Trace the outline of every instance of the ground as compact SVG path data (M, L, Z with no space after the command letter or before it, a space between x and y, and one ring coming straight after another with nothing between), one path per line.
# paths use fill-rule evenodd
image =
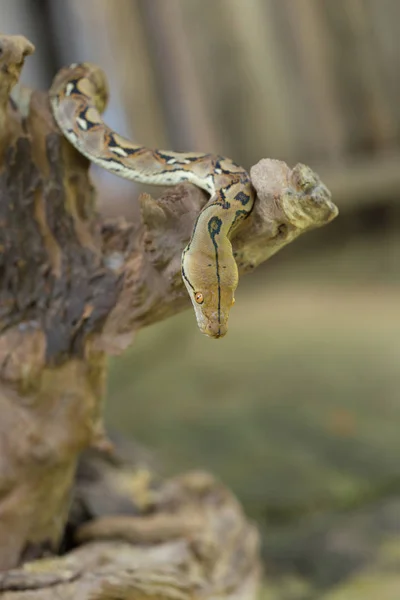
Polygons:
M108 423L155 449L166 471L180 471L189 467L205 466L224 479L242 499L249 514L257 519L263 534L266 577L264 600L376 600L397 600L400 592L400 481L398 473L400 402L398 394L398 359L400 347L399 286L395 269L398 253L396 241L388 236L381 239L351 241L320 252L305 249L296 260L272 259L254 276L241 281L227 339L216 341L207 339L199 334L191 311L140 333L131 351L113 363L109 386Z

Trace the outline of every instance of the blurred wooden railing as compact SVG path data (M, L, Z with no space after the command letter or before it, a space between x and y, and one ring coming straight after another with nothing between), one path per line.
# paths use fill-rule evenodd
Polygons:
M320 170L341 208L379 201L383 197L398 197L400 188L400 102L400 53L398 49L398 24L400 20L400 3L395 0L25 0L3 0L0 9L3 31L28 33L39 48L38 59L27 64L28 79L50 82L54 67L77 60L92 60L101 64L107 72L112 90L112 98L107 118L113 126L148 145L185 150L210 150L230 156L247 167L262 157L277 157L290 163L305 162ZM51 25L44 33L40 18L41 13ZM55 49L51 61L42 61L49 48Z

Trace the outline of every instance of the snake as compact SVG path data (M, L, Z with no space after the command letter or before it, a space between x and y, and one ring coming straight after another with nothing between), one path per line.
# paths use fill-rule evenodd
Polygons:
M209 194L209 199L197 216L190 239L182 253L181 266L182 278L191 299L200 332L212 338L221 338L227 333L230 310L234 303L239 277L231 241L238 228L251 212L255 202L255 192L248 174L245 169L224 156L207 153L164 151L135 144L113 130L103 121L101 115L107 106L109 94L106 76L101 68L91 63L83 62L62 68L55 76L49 92L50 103L53 116L63 135L79 153L106 170L127 179L146 184L171 186L186 182L192 183Z

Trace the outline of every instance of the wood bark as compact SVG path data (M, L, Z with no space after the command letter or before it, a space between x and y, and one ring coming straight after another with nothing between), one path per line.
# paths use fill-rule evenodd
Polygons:
M206 197L202 191L188 184L166 189L156 201L147 194L140 195L141 221L133 224L123 217L105 219L96 211L96 196L88 172L90 163L70 146L60 133L52 117L47 93L16 86L25 57L33 52L33 45L21 36L0 36L0 570L12 569L25 562L57 551L65 531L78 459L86 448L113 451L103 429L102 413L107 355L124 351L138 329L191 306L180 277L180 255ZM255 208L233 243L241 275L246 274L304 232L329 222L338 214L329 192L314 172L303 164L291 169L283 162L264 159L251 169L251 177L258 194ZM61 560L62 583L44 567L45 576L23 583L27 570L7 572L1 582L6 598L47 598L44 590L58 584L59 598L137 598L135 577L142 581L155 566L150 559L143 572L122 575L126 592L104 592L100 597L91 595L124 567L138 556L136 546L116 541L101 544L92 541ZM202 584L196 589L183 572L171 586L173 597L213 596L222 584L215 573L210 580L205 570L198 575ZM182 491L178 514L189 512L194 501L197 513L207 509L207 494L189 498ZM205 532L230 527L221 507L202 522ZM164 565L174 565L175 546L168 549L156 538L149 551L163 556ZM246 546L232 545L225 559L231 570ZM227 506L235 508L236 522L251 529L232 496ZM251 581L258 554L253 543L247 574ZM105 576L93 577L92 570L100 569L103 558L110 567ZM82 587L70 594L68 579L81 582ZM241 588L237 582L228 594L228 584L223 594L233 596ZM191 535L180 529L180 543L187 543ZM145 593L155 598L163 584ZM122 585L116 574L115 590ZM40 596L32 590L41 586Z

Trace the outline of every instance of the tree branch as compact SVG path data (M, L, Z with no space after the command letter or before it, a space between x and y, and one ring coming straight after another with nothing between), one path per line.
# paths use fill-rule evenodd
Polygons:
M112 351L112 345L120 342L122 350L134 331L144 326L167 317L189 307L190 302L181 279L180 267L181 253L191 234L195 219L207 200L206 194L187 183L167 190L156 201L147 194L140 195L142 222L139 228L120 219L106 224L103 229L104 243L102 251L108 266L117 273L123 273L123 281L115 307L106 318L96 342L105 350ZM251 169L251 178L257 193L257 200L252 213L232 243L240 274L246 274L305 232L328 223L338 214L326 187L309 167L299 164L292 170L282 161L263 159ZM136 241L136 246L132 246L133 237Z

